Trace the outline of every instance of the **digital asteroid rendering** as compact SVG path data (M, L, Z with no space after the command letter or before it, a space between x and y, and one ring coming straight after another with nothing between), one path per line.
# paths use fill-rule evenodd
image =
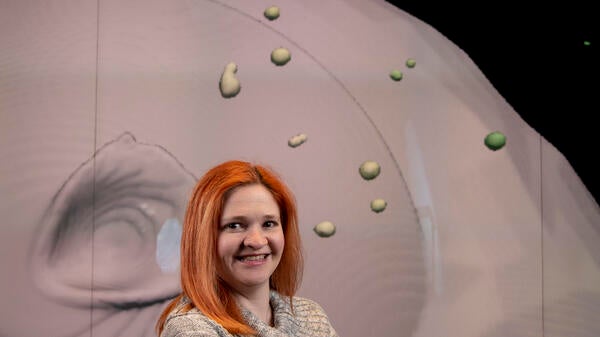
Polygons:
M314 228L315 233L319 236L325 238L330 237L334 235L336 231L336 227L335 226L332 222L328 221L323 221L316 225Z
M486 136L484 140L484 144L492 151L496 151L503 148L506 144L506 136L500 132L499 131L495 131L490 133Z
M232 62L226 65L220 79L219 85L221 93L224 98L230 98L234 97L239 93L241 89L241 85L239 80L236 76L237 69L237 65Z
M379 198L372 201L371 200L370 206L372 211L378 213L383 212L387 206L387 202L383 199Z
M279 8L275 6L270 6L272 7L268 7L264 12L264 16L270 20L274 20L280 17L280 10Z
M274 64L278 66L282 66L288 63L291 59L291 55L290 51L286 48L281 47L274 49L271 53L271 60Z
M400 81L402 79L403 75L403 73L399 70L395 69L390 72L390 78L395 81Z
M363 162L359 168L359 172L362 178L366 180L372 180L376 178L380 173L381 169L380 165L377 162L368 160L370 161L367 161Z
M297 147L303 144L307 139L307 135L303 133L299 134L298 134L292 137L288 140L288 145L293 148Z

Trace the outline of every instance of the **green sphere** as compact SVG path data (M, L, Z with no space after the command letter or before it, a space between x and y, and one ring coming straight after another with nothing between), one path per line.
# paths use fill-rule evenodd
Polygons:
M276 19L280 16L280 12L279 8L275 6L271 6L264 11L264 15L267 19L271 20L275 20Z
M410 58L406 61L406 66L409 68L414 68L416 64L416 61L414 59Z
M402 79L403 75L401 71L397 70L394 70L390 72L390 78L395 81L400 81Z
M496 151L504 147L506 143L506 137L501 133L497 131L489 133L485 138L484 143L490 150Z

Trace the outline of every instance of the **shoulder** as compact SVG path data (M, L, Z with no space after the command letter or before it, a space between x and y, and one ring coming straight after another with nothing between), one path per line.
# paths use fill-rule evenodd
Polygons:
M313 300L304 297L294 296L292 301L293 305L293 314L289 309L289 298L284 297L280 297L280 299L284 304L289 315L288 318L294 322L288 322L296 326L299 330L297 335L301 336L305 335L310 336L336 336L335 332L325 311L320 304Z
M193 307L190 311L184 311L183 309L190 301L183 299L170 313L167 317L163 330L160 337L183 337L194 336L213 337L230 336L226 331L215 322Z
M295 316L299 317L327 317L327 316L323 308L315 301L307 298L295 296L293 299L293 307Z

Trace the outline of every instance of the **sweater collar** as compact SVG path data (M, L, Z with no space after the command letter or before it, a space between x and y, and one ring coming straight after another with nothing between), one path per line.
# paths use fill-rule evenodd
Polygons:
M292 314L290 306L289 298L281 295L272 289L270 292L270 304L273 312L274 328L264 322L251 312L242 306L240 308L242 315L247 323L258 332L258 336L270 336L277 337L282 336L295 335L297 327L295 323L294 315Z

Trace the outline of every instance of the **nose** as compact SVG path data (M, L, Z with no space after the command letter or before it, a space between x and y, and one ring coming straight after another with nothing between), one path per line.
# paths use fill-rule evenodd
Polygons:
M248 231L246 236L244 240L244 245L250 247L257 249L262 247L268 243L268 241L261 229L260 229L255 228Z

